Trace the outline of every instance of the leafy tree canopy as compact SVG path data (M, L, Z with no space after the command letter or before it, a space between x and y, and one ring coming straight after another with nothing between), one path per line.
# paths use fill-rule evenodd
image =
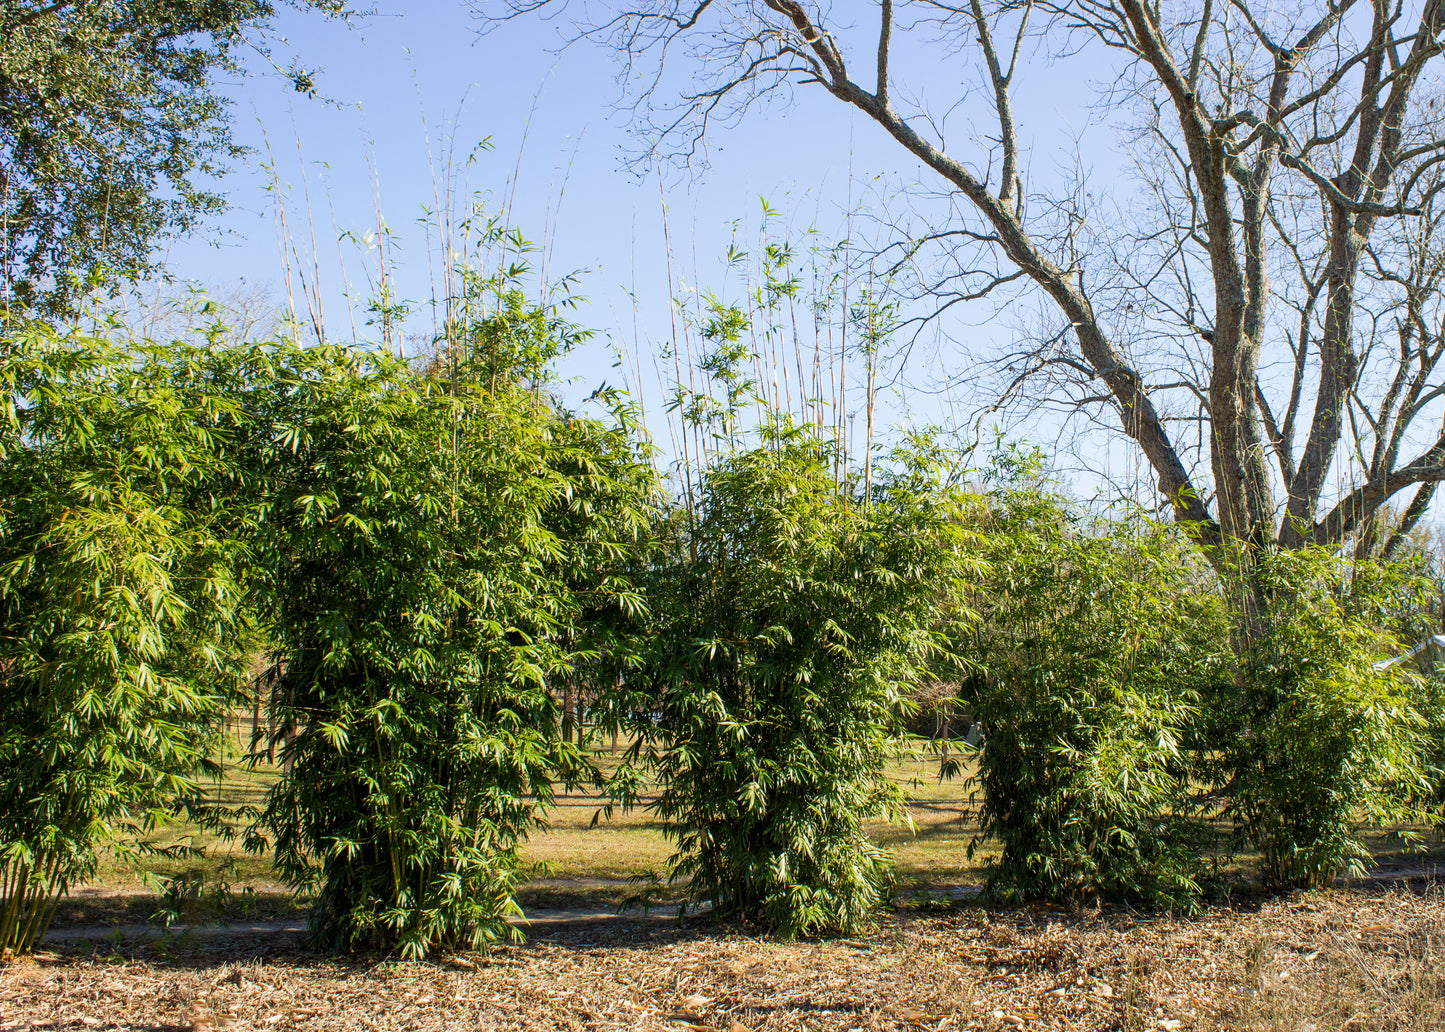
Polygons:
M153 269L152 247L163 237L188 230L223 207L223 199L205 183L241 152L231 134L226 100L212 87L216 73L239 71L236 53L244 43L266 54L265 29L277 6L267 0L102 0L88 3L3 0L0 4L0 243L6 304L63 311L73 302L77 285L101 271L142 273ZM296 8L315 8L332 17L347 14L346 0L285 0ZM301 70L287 72L299 91L311 91L311 77Z

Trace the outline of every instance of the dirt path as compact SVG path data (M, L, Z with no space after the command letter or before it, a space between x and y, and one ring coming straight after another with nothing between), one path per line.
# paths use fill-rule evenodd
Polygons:
M88 942L139 942L165 939L190 940L201 938L238 938L273 936L299 936L307 930L304 916L271 920L237 920L228 922L176 923L165 929L154 923L122 922L68 924L48 930L41 942L53 945ZM634 910L620 914L615 907L584 906L526 908L525 915L509 922L523 930L528 939L555 937L559 934L598 925L654 926L675 921L679 913L676 904L659 906L646 913ZM550 895L622 894L630 886L627 881L550 879L529 883L529 887ZM900 890L899 901L949 903L975 898L981 887L977 885L950 884Z
M132 944L169 938L178 942L193 941L204 938L236 939L254 937L299 938L308 928L304 918L266 921L240 921L228 923L179 924L164 928L157 925L136 923L55 928L48 931L41 941L48 945L73 944L111 940ZM542 910L530 912L523 918L511 919L511 923L524 931L528 938L545 938L559 930L573 930L597 924L661 924L676 919L676 908L664 908L645 915L632 913L620 914L611 910Z

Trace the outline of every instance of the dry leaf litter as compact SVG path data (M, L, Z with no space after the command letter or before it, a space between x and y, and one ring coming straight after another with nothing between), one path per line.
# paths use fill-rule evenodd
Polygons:
M1297 1029L1301 1032L1354 1029L1445 1029L1445 904L1438 889L1417 886L1288 896L1254 909L1218 909L1197 920L1113 912L1074 914L1048 908L1004 909L959 905L944 911L889 914L871 934L851 940L784 942L670 923L621 921L557 926L529 944L423 963L329 959L305 952L295 934L254 938L210 936L145 944L75 944L0 966L0 1029L200 1031L216 1030L353 1030L369 1032L524 1029L756 1032L765 1029L873 1030L1020 1029L1058 1030Z

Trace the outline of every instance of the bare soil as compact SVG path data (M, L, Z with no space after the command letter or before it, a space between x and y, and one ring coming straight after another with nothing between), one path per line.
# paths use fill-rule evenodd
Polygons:
M496 1029L641 1030L887 1029L1172 1030L1445 1030L1445 900L1438 885L1419 879L1217 909L1195 920L1118 911L1071 913L1048 907L1003 909L964 903L887 915L872 933L855 939L782 942L732 931L659 920L557 923L526 944L419 965L366 957L341 962L307 953L298 935L240 936L54 947L0 969L0 1029L198 1031L209 1029L478 1030Z

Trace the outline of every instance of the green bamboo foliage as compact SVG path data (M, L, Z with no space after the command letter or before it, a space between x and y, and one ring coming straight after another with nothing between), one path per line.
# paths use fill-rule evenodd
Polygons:
M718 917L738 918L789 936L825 931L850 932L866 925L889 886L891 863L865 832L865 821L902 815L901 791L886 775L908 706L905 694L937 647L932 618L937 593L969 567L966 535L956 517L964 499L941 485L923 450L900 453L876 473L872 498L835 482L833 448L810 431L782 423L765 430L756 447L737 449L703 471L693 519L680 518L648 580L652 605L640 669L630 672L616 700L635 743L629 758L661 786L652 808L676 846L668 870L693 905L709 904Z
M512 933L520 844L539 823L556 787L591 775L576 745L561 738L553 687L598 656L592 625L608 612L637 613L642 601L623 574L646 529L652 479L625 407L603 421L561 411L540 383L561 331L553 318L508 293L494 312L472 324L425 378L382 354L316 348L297 355L275 388L279 402L261 466L273 485L260 521L262 548L274 563L266 595L282 669L274 698L279 737L273 744L289 775L273 790L264 818L280 869L295 882L320 881L314 939L338 947L377 946L416 958L439 946L483 946Z
M874 444L879 362L897 318L884 278L852 286L833 249L802 260L785 241L728 256L748 287L739 303L702 293L672 343L671 438L681 460L664 499L635 412L621 395L601 390L584 415L558 402L554 366L584 336L554 304L524 301L525 241L492 219L481 236L501 257L495 276L458 268L434 355L409 363L380 348L235 343L215 324L192 345L112 342L11 323L0 360L0 953L32 949L68 888L95 871L100 851L182 811L214 819L199 785L259 640L273 661L267 696L274 732L256 747L284 770L249 838L295 885L317 887L313 941L334 948L376 947L411 957L510 937L525 843L561 786L599 780L556 701L585 683L602 722L631 743L610 790L623 806L658 788L652 808L675 846L668 871L691 905L788 935L859 930L889 890L890 862L864 832L868 820L905 816L900 789L886 777L917 682L961 672L961 703L984 728L977 764L983 834L1003 846L988 883L994 896L1196 907L1208 856L1254 849L1267 885L1316 885L1365 856L1356 823L1417 820L1439 774L1421 685L1407 667L1380 667L1425 610L1418 582L1393 568L1316 551L1258 552L1227 585L1178 532L1141 519L1091 517L1038 486L1036 461L1011 452L983 476L1001 485L983 498L960 491L959 460L921 434L890 451ZM851 390L863 417L860 442L849 434Z
M997 840L1003 851L989 869L987 889L997 899L1052 899L1072 903L1101 900L1189 909L1200 902L1208 812L1197 779L1202 707L1229 668L1227 612L1208 572L1176 533L1141 520L1105 522L1082 519L1061 500L1035 485L1014 482L992 493L986 550L992 571L973 597L981 621L960 646L975 666L963 683L962 706L981 722L983 740L977 756L981 838Z
M0 947L19 952L32 946L68 886L94 872L98 849L182 809L214 818L199 789L225 712L241 698L247 648L262 640L276 661L270 699L276 738L258 745L286 769L249 844L274 839L277 866L298 885L320 882L316 941L343 947L380 946L418 957L437 946L483 945L509 932L520 844L544 812L555 785L593 776L577 747L559 736L554 688L584 665L597 667L643 604L627 577L647 528L654 481L628 406L604 392L601 419L563 410L548 392L549 364L577 338L555 310L526 305L514 290L493 291L486 316L453 327L446 360L424 372L381 351L275 343L236 345L215 325L198 345L111 344L30 327L11 334L0 368L0 685L7 719L0 727Z
M33 946L68 888L94 871L98 851L123 829L138 830L200 794L197 778L206 769L216 727L239 685L238 628L244 615L244 572L250 556L238 529L244 524L215 486L235 482L225 447L231 400L209 382L204 353L181 348L124 348L34 325L11 333L0 362L0 702L0 950L24 952Z
M982 621L960 648L977 666L964 683L963 702L982 723L983 741L976 760L982 834L1003 846L987 887L1004 899L1107 900L1188 910L1199 905L1207 887L1200 878L1239 853L1254 854L1258 883L1265 888L1325 885L1343 869L1363 869L1362 826L1420 823L1430 794L1430 747L1419 679L1408 665L1384 665L1405 646L1391 628L1417 625L1424 606L1421 581L1402 566L1345 559L1325 549L1256 550L1248 576L1256 606L1247 638L1241 645L1234 592L1176 532L1142 519L1088 519L1035 484L1014 482L992 493L993 514L984 537L992 572L973 599Z
M1265 602L1241 665L1242 678L1208 702L1216 739L1215 774L1237 845L1257 851L1260 883L1271 888L1327 885L1342 868L1362 874L1370 857L1361 835L1365 826L1415 825L1427 819L1424 804L1432 791L1430 716L1423 710L1420 678L1412 664L1384 665L1381 661L1410 647L1392 633L1402 617L1419 613L1426 603L1423 583L1404 566L1372 561L1348 561L1323 548L1256 554L1251 577Z
M734 246L727 254L727 278L742 277L736 302L707 290L682 303L668 357L672 364L670 436L678 451L673 500L657 522L658 538L645 572L649 611L631 651L614 663L620 686L603 698L606 721L634 742L611 788L622 805L634 805L648 785L661 792L650 806L674 844L667 877L682 888L688 905L790 936L831 931L848 933L865 926L889 890L891 861L864 832L874 818L905 818L902 795L885 770L900 750L910 688L927 673L940 645L939 600L958 595L960 582L977 574L976 547L962 518L970 499L950 485L951 457L922 436L890 452L873 445L874 360L896 318L883 289L850 299L841 249L814 247L801 253L770 231L775 214L765 205L761 240L752 256ZM867 423L858 454L849 454L848 391L864 386ZM868 378L853 386L846 379L849 357L861 357Z

